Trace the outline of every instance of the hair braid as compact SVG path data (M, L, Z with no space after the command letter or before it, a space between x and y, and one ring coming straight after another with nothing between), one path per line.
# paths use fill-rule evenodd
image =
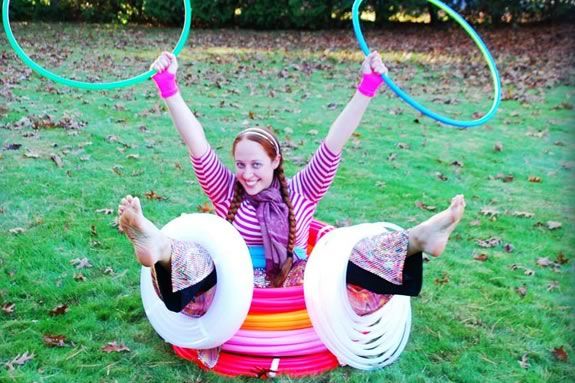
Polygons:
M296 234L296 222L292 203L289 194L288 184L285 176L282 163L280 164L276 171L277 177L280 183L280 190L284 203L288 206L289 216L289 237L287 247L288 255L291 255L295 246Z
M236 214L238 210L241 205L244 190L240 182L237 179L234 186L234 194L230 205L227 213L226 220L231 223L233 223Z
M296 230L296 222L292 204L289 195L289 191L287 181L284 174L282 163L280 161L280 164L276 170L276 175L280 183L280 190L284 203L288 206L289 216L289 232L287 248L288 257L282 266L279 273L270 277L271 282L274 287L281 287L283 284L292 268L294 262L293 251L295 246Z

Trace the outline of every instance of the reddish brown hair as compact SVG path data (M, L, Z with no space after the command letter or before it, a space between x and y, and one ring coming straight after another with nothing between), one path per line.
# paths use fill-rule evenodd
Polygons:
M296 232L296 222L292 204L289 195L288 183L284 173L283 164L283 156L281 156L281 148L278 139L273 133L266 129L257 128L243 130L235 139L232 148L232 155L234 155L237 144L243 140L249 140L257 143L261 146L272 161L279 155L280 159L279 165L274 171L274 177L279 181L282 198L284 202L288 207L289 213L289 232L287 248L288 255L289 267L282 268L284 271L277 281L271 281L276 286L281 284L287 275L293 261L292 253L295 246ZM228 222L232 223L239 208L244 198L245 190L237 179L234 188L234 194L226 218Z

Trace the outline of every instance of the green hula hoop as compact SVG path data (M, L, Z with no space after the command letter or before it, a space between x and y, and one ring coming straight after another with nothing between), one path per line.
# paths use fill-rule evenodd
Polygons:
M20 46L13 35L10 25L9 18L9 14L10 0L3 0L2 11L2 18L5 31L9 42L16 53L23 61L27 65L39 74L56 82L67 86L90 90L107 90L131 86L142 82L148 79L155 74L155 70L149 70L137 76L123 80L111 82L105 82L95 83L72 80L58 75L44 68L31 59ZM188 37L191 25L191 5L190 0L184 0L185 16L184 26L177 44L172 53L178 55L183 48Z

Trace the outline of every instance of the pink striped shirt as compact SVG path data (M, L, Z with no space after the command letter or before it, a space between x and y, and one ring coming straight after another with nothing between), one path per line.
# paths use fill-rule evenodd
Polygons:
M288 182L290 195L296 221L296 246L306 249L310 224L320 199L324 196L333 181L341 158L341 154L334 154L323 142L308 164L292 178ZM198 180L203 190L213 204L217 215L225 219L233 196L233 190L236 179L235 174L223 165L211 147L203 156L196 158L192 156L191 160ZM233 224L245 240L248 245L263 245L260 225L256 217L256 211L249 201L244 200L237 212Z

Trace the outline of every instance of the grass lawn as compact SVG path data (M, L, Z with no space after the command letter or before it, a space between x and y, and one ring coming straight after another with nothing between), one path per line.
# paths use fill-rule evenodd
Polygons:
M462 130L443 126L417 113L388 91L373 101L357 133L347 147L335 183L318 208L317 218L338 225L387 220L408 228L447 206L452 195L465 193L468 210L443 256L426 262L423 293L412 300L413 321L411 338L399 361L381 371L361 372L347 367L305 382L575 382L574 253L575 88L573 26L545 27L481 32L497 60L504 84L504 99L495 118L480 128ZM230 380L200 370L175 356L147 322L139 296L139 269L128 240L114 227L115 208L126 193L141 197L146 215L160 227L184 212L204 211L207 201L196 182L185 151L151 82L123 90L89 92L64 87L34 75L14 55L5 38L0 41L0 382L225 382ZM288 146L286 171L290 176L307 160L353 92L361 56L350 31L313 32L194 31L180 61L179 83L184 96L203 124L212 145L229 165L231 140L244 126L271 126ZM489 109L492 87L482 58L460 31L410 29L368 33L372 47L382 52L393 79L424 104L455 118L472 119ZM43 65L71 78L110 81L144 72L159 52L175 43L180 31L138 28L120 29L105 26L20 24L12 27L24 48ZM122 352L104 352L102 348L113 341L128 348ZM294 381L280 376L279 382Z

